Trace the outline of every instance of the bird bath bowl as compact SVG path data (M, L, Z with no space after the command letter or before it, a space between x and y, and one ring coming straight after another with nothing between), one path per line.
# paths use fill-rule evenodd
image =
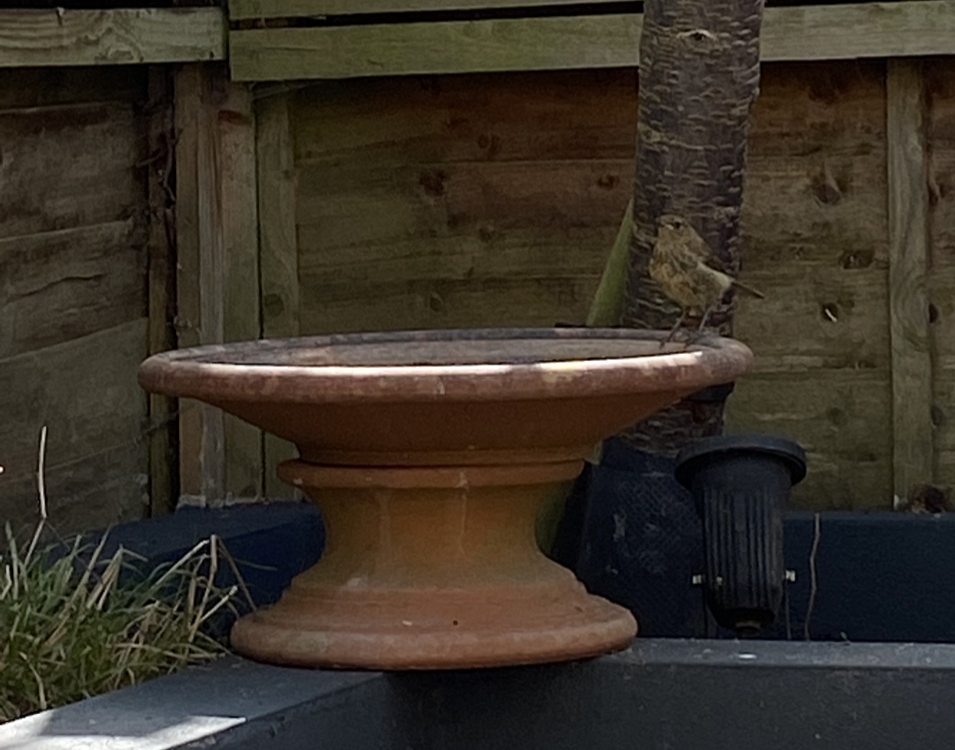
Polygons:
M208 346L154 355L140 366L140 383L149 391L203 400L297 445L301 459L282 463L279 477L300 488L320 506L328 539L322 560L296 578L277 604L241 618L232 631L233 648L249 657L281 664L340 668L419 669L477 667L558 661L591 656L627 646L636 632L636 622L628 610L588 593L571 572L543 556L535 543L535 517L544 499L577 477L595 444L700 388L733 380L751 367L752 354L742 343L705 336L693 344L663 343L666 333L617 329L511 329L342 335Z

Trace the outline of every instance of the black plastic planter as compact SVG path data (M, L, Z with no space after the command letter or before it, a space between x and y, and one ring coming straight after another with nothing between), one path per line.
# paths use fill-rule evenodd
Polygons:
M793 486L804 478L806 471L805 451L795 443L778 438L746 435L707 438L690 445L679 454L675 472L677 480L692 493L703 524L705 571L702 581L708 604L717 622L742 634L754 634L773 622L780 609L786 575L783 551L783 513Z

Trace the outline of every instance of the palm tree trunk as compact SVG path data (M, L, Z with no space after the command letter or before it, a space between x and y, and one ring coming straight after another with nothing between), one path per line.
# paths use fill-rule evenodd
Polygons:
M764 0L645 0L641 43L637 159L633 209L634 223L623 317L624 326L667 330L676 322L680 310L664 298L647 273L659 216L675 212L690 221L733 274L739 270L739 232L750 109L759 91L759 40ZM723 403L687 400L665 411L624 435L636 446L657 453L673 453L692 438L721 432ZM732 301L712 312L708 321L724 335L732 335Z

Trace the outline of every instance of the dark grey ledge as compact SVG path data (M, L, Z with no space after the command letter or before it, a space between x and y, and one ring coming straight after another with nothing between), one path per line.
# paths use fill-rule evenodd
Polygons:
M616 655L570 664L453 672L391 673L314 671L271 667L233 658L0 726L0 750L171 750L175 748L320 748L324 750L478 748L728 750L732 748L874 750L917 747L930 750L955 748L955 644L875 644L650 640L638 640L630 650Z

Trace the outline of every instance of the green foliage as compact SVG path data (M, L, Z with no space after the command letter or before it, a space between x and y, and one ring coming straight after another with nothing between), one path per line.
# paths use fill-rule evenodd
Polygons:
M102 558L106 535L94 549L77 539L64 554L37 546L46 521L41 520L25 550L19 547L8 525L6 529L7 552L0 561L0 722L134 684L219 657L227 650L209 631L210 618L224 608L232 608L238 591L245 588L230 556L216 536L201 542L177 562L155 571L150 577L120 575L137 557L120 547L110 558ZM241 585L224 590L214 583L221 559L231 565Z
M626 291L627 275L632 228L633 206L632 197L627 207L589 311L586 323L587 327L612 327L619 324L623 309Z

